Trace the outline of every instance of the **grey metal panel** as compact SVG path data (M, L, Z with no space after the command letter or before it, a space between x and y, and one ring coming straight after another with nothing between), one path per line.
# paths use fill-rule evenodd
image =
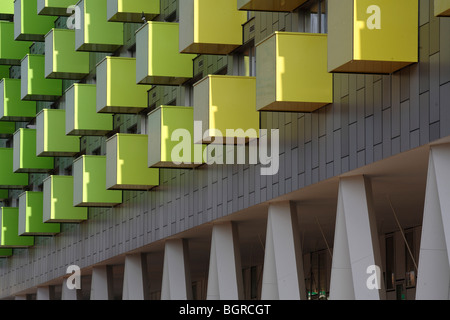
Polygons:
M420 117L419 108L420 104L419 95L419 65L415 65L410 67L410 95L409 99L410 103L410 123L409 125L411 130L419 129L420 124Z
M429 104L430 112L430 124L439 120L439 102L440 96L439 91L440 87L439 82L439 56L440 58L439 52L430 56L430 106Z
M391 134L392 138L394 138L400 135L400 73L398 72L392 75L392 93L391 120Z
M419 49L420 83L420 93L423 93L429 90L430 86L430 67L429 63L430 49L430 28L428 23L419 28L419 34L420 42Z
M440 136L443 137L449 135L450 135L450 83L445 83L447 84L442 85L440 89L440 119L441 123L446 124L441 126L440 127Z
M407 151L410 147L410 135L409 137L410 130L409 126L410 120L409 122L410 114L410 105L409 100L402 102L400 107L401 113L401 137L400 135L401 141L401 151Z

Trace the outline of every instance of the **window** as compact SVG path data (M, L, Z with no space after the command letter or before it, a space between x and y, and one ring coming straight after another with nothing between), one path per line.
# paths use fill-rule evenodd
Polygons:
M416 282L415 262L415 258L414 254L415 250L414 245L414 231L412 230L407 230L409 231L405 231L405 235L407 246L405 243L405 265L406 269L405 272L406 287L414 287Z
M313 0L315 1L310 1L300 8L299 13L299 32L314 33L327 33L327 14L326 16L327 8L327 0Z
M386 236L385 244L386 254L386 290L394 290L395 288L395 260L394 241L394 237L392 234Z

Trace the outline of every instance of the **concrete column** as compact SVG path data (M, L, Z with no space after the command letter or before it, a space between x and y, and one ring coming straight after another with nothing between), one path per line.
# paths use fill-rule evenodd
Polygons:
M213 225L211 245L209 273L208 279L207 300L236 300L243 299L244 295L243 286L242 272L238 233L237 226L232 221Z
M91 288L90 299L93 300L113 300L113 278L112 271L111 267L107 266L99 266L97 267L93 267L92 272Z
M330 286L330 299L337 300L376 300L385 299L384 283L381 273L382 266L376 222L373 210L372 190L370 180L363 176L355 176L340 179L339 186L335 233L332 266Z
M295 203L286 201L286 202L273 203L269 204L268 213L264 263L261 300L291 300L306 299L306 293L301 244L298 226L297 212Z
M38 287L37 289L36 300L54 300L54 287L50 286L45 286L43 287Z
M443 145L439 146L433 146L430 151L428 173L426 185L426 189L422 230L418 269L418 274L416 292L416 300L422 300L430 299L435 300L445 300L449 299L450 289L450 264L449 260L450 236L450 172L449 168L450 162L450 145Z
M81 289L69 289L67 286L67 280L69 280L65 278L63 281L62 287L61 300L80 300L81 298Z
M148 299L148 286L147 265L145 256L141 254L132 254L125 257L124 279L123 286L123 293L122 300L141 300Z

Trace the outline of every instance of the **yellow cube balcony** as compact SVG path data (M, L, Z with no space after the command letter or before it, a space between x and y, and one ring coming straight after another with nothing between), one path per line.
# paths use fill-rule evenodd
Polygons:
M44 173L48 172L54 168L54 159L51 157L36 157L36 129L27 129L21 128L14 133L13 142L14 155L13 160L13 172L32 173Z
M254 11L260 11L281 12L291 12L300 6L308 0L238 0L238 6L239 10Z
M14 0L4 0L0 2L0 20L10 20L13 18L14 14Z
M72 15L72 10L67 10L71 6L75 6L79 0L37 0L37 12L39 15L62 16L68 16Z
M149 190L159 185L159 169L152 168L148 168L148 159L147 155L148 139L148 135L132 134L117 134L107 140L106 145L106 188L112 190Z
M143 17L148 21L154 19L160 12L160 0L108 0L107 5L107 15L108 21L115 22L129 22L142 23Z
M21 189L26 186L28 186L28 173L14 173L13 169L14 153L13 148L0 148L0 189Z
M151 89L151 85L142 85L136 84L136 58L114 57L108 56L99 63L97 67L97 98L96 102L97 106L96 110L100 113L114 113L133 114L138 113L148 107L147 92Z
M236 1L224 0L184 0L179 2L180 18L180 40L179 51L185 53L210 54L217 54L226 55L243 44L243 35L242 26L247 20L247 12L237 10Z
M194 110L192 107L174 106L161 106L148 114L147 128L148 135L148 167L155 168L194 168L199 166L204 163L203 158L204 145L193 143L194 131Z
M242 138L246 143L250 140L259 138L259 114L256 110L256 78L252 77L214 75L210 75L194 84L194 121L201 121L203 136L199 139L195 139L194 143L203 143L208 144L212 142L225 143L225 139L229 140L234 139L237 144Z
M66 117L65 110L59 109L44 109L38 113L36 119L36 155L40 157L71 157L80 152L80 136L69 136L65 134L65 119Z
M0 121L0 138L4 139L8 139L11 138L16 130L16 127L15 122L9 121Z
M276 32L259 43L256 48L257 55L256 100L256 107L258 111L307 112L311 112L333 102L333 75L327 72L327 35L323 34L295 33L285 32Z
M21 100L21 79L4 79L0 81L0 121L30 121L36 117L36 111L37 105L35 101L25 101Z
M107 17L107 0L81 0L77 5L80 9L80 17L79 28L75 28L76 40L75 47L77 51L108 52L113 52L119 49L124 44L123 27L123 23L112 22L108 22Z
M450 1L448 0L434 0L434 15L437 17L446 17L450 16Z
M89 60L91 55L87 52L79 52L75 51L75 31L67 29L52 29L45 37L45 78L50 79L80 80L88 75L90 70Z
M74 176L61 176L51 175L44 180L43 187L43 222L72 223L79 223L88 219L88 208L82 207L73 207L74 187Z
M418 61L418 0L334 0L328 2L328 71L336 73L390 74Z
M22 41L14 41L14 23L6 21L0 21L0 65L20 65L22 59L29 51L30 47L34 42Z
M157 22L150 21L139 29L136 33L136 59L137 67L136 82L140 84L169 85L180 85L193 77L193 60L197 55L179 53L179 23Z
M113 115L109 114L96 113L96 85L74 83L66 92L66 135L91 136L103 136L112 131L113 129Z
M43 192L38 192L26 191L19 196L19 215L18 234L22 236L51 236L60 232L60 223L43 223Z
M73 205L77 207L113 207L122 203L122 191L118 190L106 190L106 171L107 173L106 164L106 156L94 156L84 155L73 162L74 190L74 194Z
M53 29L57 16L43 16L37 14L37 0L15 0L14 5L14 39L17 41L30 41L43 42L45 36L52 27Z
M34 245L34 236L21 236L18 234L19 230L19 209L12 207L2 207L0 210L0 248L26 248Z

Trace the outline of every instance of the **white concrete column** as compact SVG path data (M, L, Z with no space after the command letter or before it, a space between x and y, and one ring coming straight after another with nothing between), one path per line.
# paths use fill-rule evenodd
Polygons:
M213 225L212 235L208 281L207 296L207 300L236 300L243 299L244 295L243 286L242 272L238 233L237 226L231 221Z
M54 298L54 288L49 286L45 286L43 287L38 287L37 290L36 296L36 300L53 300Z
M147 266L145 257L141 254L132 254L125 257L124 277L123 288L123 293L122 300L141 300L148 299L148 285Z
M449 260L450 236L450 172L449 168L450 162L450 145L432 146L429 157L429 163L425 197L423 221L418 268L418 274L416 292L416 300L423 300L428 299L437 300L449 299L450 289L450 264Z
M382 266L376 222L373 210L372 190L369 178L362 176L340 178L339 186L335 233L332 266L330 286L330 299L337 300L377 300L385 298L384 282L381 273ZM371 266L376 266L372 271Z
M192 300L192 287L189 264L188 243L186 239L172 239L166 241L165 246L163 272L161 294L161 300Z
M269 205L268 214L265 251L261 300L291 300L306 299L306 293L304 271L300 237L298 227L298 223L297 212L295 203L286 201L287 202L272 203Z
M77 300L81 299L81 289L69 289L67 285L67 278L63 279L61 296L61 300Z
M105 266L96 266L98 267L93 267L92 272L91 289L90 296L90 300L113 300L113 284L112 271L111 267Z

